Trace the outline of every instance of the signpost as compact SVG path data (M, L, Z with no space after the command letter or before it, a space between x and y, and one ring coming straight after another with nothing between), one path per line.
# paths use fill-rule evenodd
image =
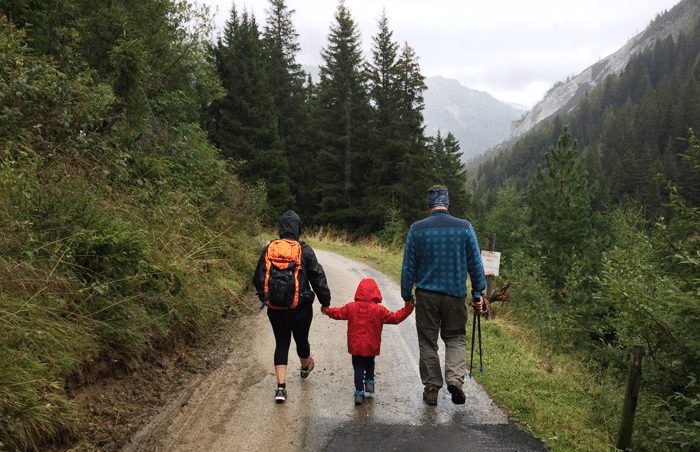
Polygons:
M499 275L500 257L500 253L495 251L495 241L496 233L489 233L489 242L487 251L481 250L481 256L487 283L485 298L488 299L491 295L493 277Z
M490 251L483 251L482 249L481 254L484 270L486 276L499 276L500 256L500 252Z

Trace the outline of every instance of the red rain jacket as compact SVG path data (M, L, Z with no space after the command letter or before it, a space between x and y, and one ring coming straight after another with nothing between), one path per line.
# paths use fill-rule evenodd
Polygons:
M381 335L384 324L398 324L408 317L413 312L413 306L409 305L395 312L391 312L380 304L382 300L382 295L375 281L368 278L361 281L356 291L354 301L339 308L328 308L325 313L331 318L338 320L348 320L347 339L349 353L353 355L368 356L375 356L380 355Z

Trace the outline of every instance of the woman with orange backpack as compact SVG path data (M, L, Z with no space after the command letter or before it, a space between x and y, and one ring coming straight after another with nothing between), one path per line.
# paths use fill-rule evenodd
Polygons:
M287 398L286 376L289 348L293 336L301 366L300 374L301 380L307 380L314 367L314 362L310 355L310 346L308 337L313 315L312 305L317 295L323 313L330 304L331 296L323 268L318 261L312 248L307 244L299 240L302 228L301 218L291 210L283 214L279 223L279 240L275 240L264 247L253 278L258 296L264 307L268 307L267 313L275 339L274 362L277 380L275 392L275 401L282 404Z

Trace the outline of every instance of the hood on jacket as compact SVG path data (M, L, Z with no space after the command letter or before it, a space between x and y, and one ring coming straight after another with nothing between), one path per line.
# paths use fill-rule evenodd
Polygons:
M362 280L359 284L355 294L354 300L357 301L380 303L382 302L382 296L377 284L372 278L367 278Z
M289 210L284 213L280 219L279 226L279 238L284 239L298 240L301 234L302 224L300 217L292 210Z

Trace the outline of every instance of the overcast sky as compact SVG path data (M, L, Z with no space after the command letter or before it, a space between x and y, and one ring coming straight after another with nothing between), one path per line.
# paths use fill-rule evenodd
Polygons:
M671 9L679 0L510 0L345 0L345 4L360 30L365 58L371 59L372 38L379 32L377 22L385 9L394 41L403 46L405 41L416 51L423 76L429 77L437 75L458 80L463 86L488 92L497 99L532 107L554 83L578 74L597 61L615 52L631 38L645 29L658 14ZM300 52L297 59L300 64L318 66L322 64L321 49L327 47L329 30L339 3L335 0L287 0L286 5L293 11L292 20L299 35ZM253 12L262 31L266 22L269 0L235 0L236 10ZM221 30L230 16L232 0L198 0L219 10L214 20Z

